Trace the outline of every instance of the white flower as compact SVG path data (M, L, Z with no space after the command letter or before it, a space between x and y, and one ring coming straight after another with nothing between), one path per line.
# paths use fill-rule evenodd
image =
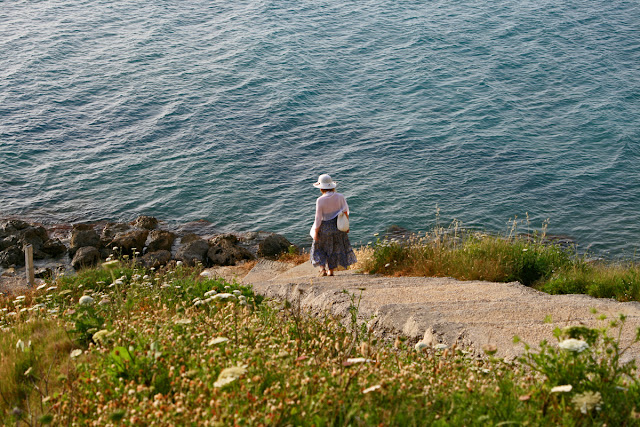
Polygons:
M598 411L601 409L602 395L598 392L588 391L581 394L577 395L572 398L572 401L577 409L579 409L582 414L586 414L594 409Z
M57 289L57 286L51 286L46 289L47 292L52 291Z
M222 337L213 337L207 344L207 346L210 346L215 345L229 341L228 338Z
M20 339L19 339L16 344L16 348L22 350L24 353L25 349L25 343Z
M79 300L79 304L82 305L89 305L93 304L94 300L91 296L87 295L83 295Z
M379 390L381 387L381 385L374 385L362 391L363 394L366 394L373 391Z
M236 298L236 296L230 293L219 293L221 294L217 294L211 298L213 298L215 300L220 301L235 300Z
M246 367L242 366L238 366L236 367L226 368L221 371L217 380L213 385L217 388L220 388L235 381L236 380L247 372Z
M75 358L81 355L82 354L82 350L80 349L75 349L70 353L70 357L73 358Z
M120 278L118 279L116 279L114 283L118 285L123 285L124 283L124 281Z
M194 306L198 306L206 304L206 301L198 300L194 303Z
M570 392L572 389L572 385L560 385L562 386L557 386L552 388L551 391L551 393L559 393Z
M372 359L360 358L348 358L346 361L347 364L370 363L376 361Z
M107 259L107 261L106 262L102 264L102 267L108 270L114 269L118 267L119 263L117 260L113 260Z
M106 338L108 337L109 331L104 329L93 334L92 338L94 342L101 343L103 343Z
M47 283L44 283L42 284L35 289L37 290L41 290L47 287Z
M388 263L387 264L386 263L384 267L387 268L392 264Z
M17 301L21 301L25 299L27 297L23 295L19 295L21 296L18 296L14 299Z
M429 345L421 341L417 343L414 348L415 348L416 351L421 351L424 349L429 347Z
M445 344L441 343L439 343L434 346L434 348L437 350L444 350L449 348L449 346Z
M239 290L234 290L233 293L234 295L239 296L241 295L241 291Z
M585 341L572 338L571 339L567 339L559 343L558 347L566 350L574 352L579 353L590 347Z
M103 297L105 298L102 298L100 302L98 304L102 306L107 305L111 302L110 301L107 297Z
M218 292L215 290L211 290L207 292L204 295L204 297L209 297L216 294Z
M183 262L181 261L177 261L176 263L176 267L177 265L178 267L183 265Z

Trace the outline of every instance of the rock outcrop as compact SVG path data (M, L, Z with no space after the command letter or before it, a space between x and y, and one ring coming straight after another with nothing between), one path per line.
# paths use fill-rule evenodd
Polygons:
M182 245L177 251L175 257L176 259L181 261L188 265L192 266L198 263L205 264L207 253L209 249L209 244L202 238L194 234L188 234L182 238Z
M154 252L162 250L167 251L171 251L171 249L176 237L174 233L164 230L154 230L149 233L149 243L147 247L147 252Z
M92 246L80 247L77 251L76 251L71 264L74 269L79 270L86 267L90 267L98 264L101 260L101 256L100 251L96 248Z
M225 266L234 265L238 262L244 260L250 260L254 258L252 254L246 249L238 245L238 238L230 233L225 235L217 236L209 241L210 246L207 253L207 257L212 265L216 265Z
M262 257L269 258L274 258L280 255L280 254L288 252L290 246L292 246L291 242L281 235L277 234L272 234L264 239L259 245L258 251L258 255Z

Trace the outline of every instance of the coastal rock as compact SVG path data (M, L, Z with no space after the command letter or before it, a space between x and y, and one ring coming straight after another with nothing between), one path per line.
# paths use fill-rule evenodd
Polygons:
M149 233L149 237L150 241L148 245L147 250L149 253L159 251L161 250L170 251L174 242L176 237L174 233L168 231L162 230L154 230Z
M12 246L0 252L0 266L6 268L14 266L21 267L25 265L25 255L23 251L20 247L16 246Z
M171 260L171 252L167 250L157 250L159 251L150 252L146 254L139 259L139 263L146 268L157 268L166 264Z
M175 257L178 260L182 261L186 264L192 266L198 263L198 262L204 264L208 249L209 249L209 244L197 235L196 238L189 238L187 243L182 245L178 250Z
M108 246L113 239L117 234L120 234L130 230L131 227L127 224L123 223L107 223L103 228L101 234L102 241L104 242L105 246Z
M96 248L92 246L85 246L77 249L73 258L72 263L73 269L80 270L81 268L93 266L97 264L101 261L100 251Z
M35 249L39 249L43 246L44 242L48 240L48 234L45 228L41 226L30 226L21 230L17 234L23 245L31 244Z
M24 221L20 220L8 220L6 221L0 222L0 236L6 236L10 234L14 234L16 232L30 227L30 224Z
M148 216L139 216L132 224L136 227L144 229L151 230L156 228L158 224L158 220L154 217Z
M234 265L239 261L244 260L249 260L254 258L252 254L246 249L238 245L238 240L236 236L229 234L215 237L209 241L210 247L207 253L208 258L213 265L219 265L223 266Z
M191 243L191 242L202 239L199 235L193 233L189 233L182 236L181 239L180 243L183 244Z
M5 239L0 239L0 251L4 250L12 246L18 246L19 244L19 239L16 235L11 235L4 238Z
M49 256L54 258L62 255L67 252L67 248L60 240L56 239L50 239L45 241L40 250Z
M270 258L276 257L282 253L288 252L290 246L292 246L291 242L283 236L278 234L272 234L264 239L259 245L258 250L258 255L263 257Z
M51 268L40 268L35 270L34 275L35 278L45 279L49 278L53 276L53 272Z
M69 252L74 255L79 248L90 246L96 248L100 247L100 237L90 224L77 224L73 226L71 235Z
M125 233L117 234L109 245L113 247L118 247L121 254L125 254L130 256L134 255L133 252L134 247L135 250L141 252L145 244L149 231L147 230L133 230Z

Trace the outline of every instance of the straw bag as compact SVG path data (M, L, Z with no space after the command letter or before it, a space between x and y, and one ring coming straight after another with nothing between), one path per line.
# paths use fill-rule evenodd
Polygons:
M349 231L349 220L347 216L344 212L342 212L338 215L337 220L337 227L340 231L347 232Z

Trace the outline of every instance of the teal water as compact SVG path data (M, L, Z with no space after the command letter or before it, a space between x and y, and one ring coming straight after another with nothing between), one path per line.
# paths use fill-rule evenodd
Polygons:
M391 223L422 231L434 224L437 204L443 223L456 217L467 226L505 232L509 218L529 216L534 226L550 218L549 232L570 236L584 249L605 254L632 254L640 245L640 3L620 0L516 1L329 0L183 1L68 0L48 1L7 0L0 3L0 215L22 215L43 221L128 220L142 213L177 222L206 218L221 231L269 230L279 232L300 243L306 242L317 194L311 185L320 173L331 173L352 207L352 240L365 243Z

